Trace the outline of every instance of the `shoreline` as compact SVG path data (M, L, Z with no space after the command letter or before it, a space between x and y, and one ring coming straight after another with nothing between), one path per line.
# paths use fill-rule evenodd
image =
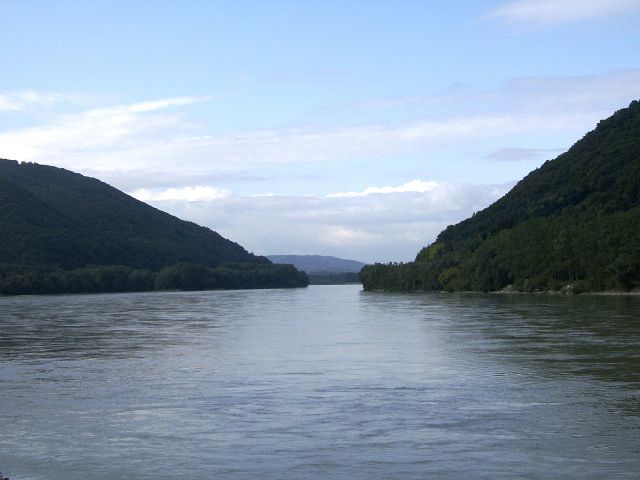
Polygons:
M505 289L487 292L466 290L464 291L455 291L451 292L444 290L414 290L410 291L396 290L384 290L380 289L370 290L363 289L364 292L373 293L428 293L449 294L453 293L464 294L510 295L527 295L580 296L617 296L640 297L640 289L636 289L629 291L605 290L607 291L587 291L576 293L569 291L558 290L534 291L530 292L517 290L506 287Z
M583 291L577 292L573 292L573 285L569 284L557 290L552 290L528 292L515 289L510 285L500 290L488 293L503 294L538 294L561 295L584 295L607 296L640 296L640 288L636 288L628 291L622 290Z

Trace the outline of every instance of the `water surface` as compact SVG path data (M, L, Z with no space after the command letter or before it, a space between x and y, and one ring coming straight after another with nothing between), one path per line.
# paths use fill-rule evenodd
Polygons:
M640 298L451 294L386 294L361 292L359 286L314 286L307 289L22 297L0 297L0 470L13 480L162 479L280 479L637 478L640 471Z

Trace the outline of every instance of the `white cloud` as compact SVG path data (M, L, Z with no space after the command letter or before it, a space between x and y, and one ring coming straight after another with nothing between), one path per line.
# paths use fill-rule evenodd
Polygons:
M631 11L640 7L640 0L515 0L500 6L489 13L488 17L505 21L511 23L521 23L537 25L547 25L576 22L590 19L594 19L609 15L620 14Z
M170 107L190 105L190 104L208 101L210 97L193 97L188 96L184 97L172 98L154 101L141 102L122 107L116 107L116 110L127 111L134 113L142 113L165 109ZM113 108L108 108L103 111L108 115L113 112Z
M368 261L396 261L412 259L421 247L431 242L444 227L468 217L474 212L487 206L505 193L513 185L464 185L415 180L404 185L414 185L416 191L392 187L384 192L370 195L344 196L329 195L325 196L241 196L226 194L210 201L166 200L152 199L150 203L177 216L209 227L259 254L287 253L296 254L328 254Z
M22 109L22 103L17 100L9 95L0 95L0 111L18 111Z
M109 178L125 178L128 190L194 185L191 179L203 176L227 176L266 167L296 163L329 162L390 158L419 153L426 154L434 148L457 147L461 143L517 135L534 135L541 132L571 132L570 138L585 132L615 109L640 96L640 68L582 77L532 77L516 79L494 90L482 91L457 90L440 97L426 97L421 118L400 122L305 128L276 128L218 135L208 135L186 118L185 107L208 99L189 96L98 108L55 116L44 124L0 133L1 155L6 158L50 164ZM42 103L57 98L54 94L32 92L21 95L0 96L0 102L6 109L25 102ZM399 98L388 104L384 108L406 108L406 103ZM411 97L411 108L421 101L416 97ZM342 110L358 110L356 104ZM137 175L142 170L156 175ZM174 184L167 185L167 178L174 179Z
M150 102L144 102L91 109L84 112L58 115L51 123L10 131L0 134L0 141L3 156L22 161L33 161L81 170L93 169L97 171L124 168L128 169L143 168L151 169L162 164L163 153L157 151L158 147L166 146L165 136L177 135L191 126L178 114L159 112L171 107L186 105L206 100L198 97L180 97ZM147 157L136 159L135 154L146 149L154 150L158 157L158 161L152 161Z
M101 171L145 169L178 176L204 170L217 173L250 169L255 167L310 162L339 161L407 154L465 139L484 138L539 129L562 129L581 120L581 113L559 116L549 114L473 115L441 120L420 121L398 125L372 125L314 130L290 129L253 131L244 134L194 137L187 133L193 126L179 114L158 112L171 106L188 104L199 100L186 98L89 110L78 114L62 115L50 124L13 131L0 134L3 155L7 158L45 163L82 171Z
M402 185L398 186L372 187L368 187L361 192L346 192L329 194L328 197L332 197L337 198L342 197L344 198L365 196L373 194L399 193L414 192L423 193L431 191L438 187L438 182L432 181L413 180Z
M43 92L28 90L24 91L4 94L0 94L0 111L23 111L35 107L50 107L57 104L68 104L83 105L92 101L94 97L89 95L75 94L56 92Z
M145 202L154 201L158 201L181 200L189 202L208 201L218 200L230 196L230 191L209 186L193 186L195 187L172 188L159 191L155 191L148 189L138 189L131 193L131 196Z
M498 149L486 155L485 158L490 160L507 161L526 161L537 160L545 156L549 159L558 155L563 150L559 149L541 149L529 148L507 147Z

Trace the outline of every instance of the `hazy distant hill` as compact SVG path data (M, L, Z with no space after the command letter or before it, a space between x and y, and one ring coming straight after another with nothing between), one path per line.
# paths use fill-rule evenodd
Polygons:
M331 256L309 255L268 255L267 258L274 263L281 264L293 264L296 268L309 274L326 273L335 273L358 272L367 264L353 260L347 260Z
M515 289L529 291L565 289L571 291L614 289L629 289L640 285L640 102L636 101L599 124L566 152L530 173L500 200L466 220L441 232L434 243L423 249L412 263L366 266L361 273L364 288L370 290L468 290L493 291L512 285Z
M266 258L253 255L237 244L224 238L210 229L177 218L141 202L98 180L56 167L0 159L0 284L0 292L18 293L68 291L60 278L46 277L56 285L43 285L42 273L88 268L97 276L96 267L126 267L130 270L157 272L164 268L183 263L201 267L198 272L182 264L173 281L160 282L164 288L235 288L255 286L293 286L294 280L280 281L285 267L275 267ZM89 283L98 280L86 278L71 291L103 291L112 289L129 290L122 279L125 270L120 269L117 274L111 269L109 275L120 275L114 284L91 287ZM203 269L222 268L214 277ZM139 282L137 289L150 288L147 274L147 282ZM254 283L256 270L260 270L261 280ZM290 276L300 273L291 268ZM13 286L7 287L10 279Z

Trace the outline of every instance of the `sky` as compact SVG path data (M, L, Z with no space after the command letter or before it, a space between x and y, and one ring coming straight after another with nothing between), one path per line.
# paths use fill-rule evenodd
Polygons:
M640 97L640 0L424 0L98 1L0 0L0 66L0 158L54 165L96 177L164 211L209 227L257 254L321 254L372 262L410 261L446 227L490 205L528 173L567 149L601 120Z

